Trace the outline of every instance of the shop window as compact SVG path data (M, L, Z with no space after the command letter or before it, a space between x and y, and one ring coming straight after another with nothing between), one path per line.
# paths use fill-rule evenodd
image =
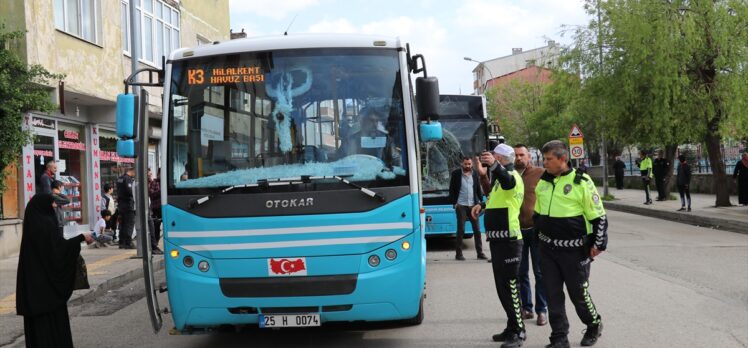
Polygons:
M58 168L59 180L63 182L64 186L64 193L71 199L71 203L63 207L66 222L66 226L81 225L88 223L88 212L87 197L88 179L86 173L87 164L86 161L86 155L85 134L82 126L73 125L58 123L58 150L59 156L58 163Z
M116 146L117 138L115 132L103 129L99 129L100 163L100 172L102 192L103 195L103 187L108 184L115 189L112 195L116 198L116 179L124 173L123 166L126 165L133 166L135 159L131 158L122 158L117 155L116 150Z

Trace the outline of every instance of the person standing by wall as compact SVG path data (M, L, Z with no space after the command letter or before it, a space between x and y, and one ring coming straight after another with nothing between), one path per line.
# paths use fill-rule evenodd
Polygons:
M638 165L640 170L643 186L645 193L646 199L644 203L646 205L652 204L650 193L650 184L652 176L652 161L651 159L644 150L641 150L639 154L640 156Z
M473 169L473 163L470 157L463 156L461 164L461 168L455 170L451 173L449 189L449 201L453 206L455 210L457 222L457 228L455 241L456 259L461 261L465 260L462 251L462 245L465 229L465 224L468 218L472 226L474 242L478 259L487 259L483 252L481 235L477 219L473 218L470 212L473 207L481 202L481 192L478 175Z
M742 154L741 160L736 163L733 175L733 178L737 180L739 195L738 199L740 206L744 206L748 205L748 152Z
M116 202L112 194L114 190L110 183L104 184L104 191L102 203L102 210L109 210L112 214L110 219L106 221L106 228L113 233L113 243L117 243L117 224L118 214L116 206Z
M67 306L67 302L72 294L77 261L80 254L81 242L92 243L94 238L87 232L67 240L59 233L57 219L54 209L56 205L51 194L40 193L31 198L26 208L23 223L23 231L18 262L16 288L16 312L24 318L25 343L27 347L73 347L73 343Z
M505 144L500 144L494 149L493 153L485 152L481 155L481 162L487 165L494 181L494 185L490 192L487 202L474 206L472 210L473 218L477 219L482 209L485 209L484 225L491 252L491 260L496 289L503 308L507 316L507 327L503 332L493 335L492 340L497 341L503 341L501 348L512 348L521 346L526 338L526 333L521 313L521 302L518 291L518 276L523 244L519 216L524 194L524 185L520 176L514 169L515 154L513 148Z
M623 189L624 185L624 174L626 166L622 160L620 155L615 157L615 161L613 165L614 172L616 184L616 188L619 190Z
M151 177L151 170L149 169L148 189L150 202L151 218L153 225L152 233L150 235L151 248L153 254L163 254L163 251L158 246L161 233L161 224L162 220L161 203L160 174L160 169L159 172L159 176L153 180Z
M119 236L119 249L134 249L135 247L132 243L132 239L135 222L135 202L133 193L133 189L135 172L134 168L129 167L122 176L119 177L117 181L117 200L118 210L121 220Z
M657 154L657 158L653 161L653 172L655 180L655 183L658 194L657 201L664 201L668 199L667 184L665 180L667 176L670 169L670 165L668 161L664 156L663 150L659 150Z
M565 144L557 140L546 143L542 148L545 171L536 187L535 224L540 242L541 259L541 268L545 290L548 297L549 319L552 330L550 338L551 343L547 348L568 348L569 323L566 315L564 284L578 316L587 327L580 345L585 346L593 346L602 334L603 324L589 293L590 264L599 254L607 248L607 217L600 197L596 187L589 175L576 172L567 165L568 151Z
M516 170L520 173L524 186L524 196L519 217L523 241L522 257L519 270L520 292L522 303L522 313L523 319L534 319L534 313L538 314L536 324L542 326L547 324L547 304L544 289L542 285L542 273L540 269L540 260L537 233L534 227L533 214L536 199L535 189L544 170L533 166L528 147L522 144L515 144L514 149L516 157L514 164ZM533 307L533 292L530 284L529 271L531 263L535 280L535 302Z
M676 182L678 189L680 197L681 203L681 208L677 211L682 211L686 210L686 202L687 204L687 211L690 212L691 210L691 204L690 189L689 189L691 178L691 168L689 164L688 164L684 155L681 155L678 157L679 161L679 165L677 171L677 175Z

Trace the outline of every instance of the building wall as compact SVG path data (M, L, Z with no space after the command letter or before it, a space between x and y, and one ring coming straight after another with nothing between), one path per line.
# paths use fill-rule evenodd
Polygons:
M25 38L12 43L12 49L30 64L40 64L52 73L65 74L64 114L58 110L49 114L29 113L27 121L35 117L50 120L59 126L63 123L80 128L81 143L85 143L85 156L81 156L81 164L85 169L81 175L86 181L81 189L85 207L82 211L89 222L74 227L78 230L85 229L94 223L100 207L100 195L104 165L99 144L99 133L104 129L113 129L115 120L115 106L116 96L123 91L123 79L130 74L131 60L123 52L121 13L122 0L100 0L99 43L92 43L55 29L54 0L1 0L0 5L0 21L6 23L7 30L22 30L27 32ZM193 47L198 44L198 37L207 42L229 40L229 0L163 0L180 11L180 46ZM17 211L21 216L26 203L35 192L34 177L40 173L35 172L33 157L34 145L28 144L20 155L22 166L18 167L17 186L19 197ZM17 253L21 234L21 219L0 220L0 258ZM157 120L151 123L158 128L161 115L161 88L149 88L151 95L150 105L151 117ZM53 101L60 102L57 81L50 81ZM33 133L38 128L25 124ZM153 67L141 62L141 67ZM68 140L58 137L58 142Z
M114 101L116 94L121 92L122 88L123 65L121 59L115 59L122 56L121 30L119 1L104 0L100 1L101 11L101 46L77 38L55 28L53 0L30 0L25 2L27 37L27 55L29 64L40 64L51 72L65 74L65 89L74 92L104 100Z
M525 68L515 72L504 75L488 81L487 85L487 89L496 86L502 86L510 83L513 81L520 81L533 84L537 83L546 84L551 83L551 76L552 70L536 66Z

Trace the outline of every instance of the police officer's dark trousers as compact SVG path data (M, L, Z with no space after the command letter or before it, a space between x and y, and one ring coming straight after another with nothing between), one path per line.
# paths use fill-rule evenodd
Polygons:
M135 211L131 210L121 210L120 213L121 219L120 228L119 245L124 246L130 245L132 242L132 237L135 224Z
M521 316L521 304L519 292L519 284L518 277L523 245L523 240L505 241L489 241L489 245L491 253L491 260L496 288L501 303L507 315L507 329L517 333L526 331Z
M566 339L569 331L569 323L567 319L565 308L565 295L563 289L564 283L577 313L582 322L587 325L594 325L600 322L600 317L588 291L588 280L590 272L590 261L584 247L577 247L567 248L550 246L546 243L541 242L540 251L541 257L540 264L548 303L549 315L549 321L552 329L551 338L553 342Z

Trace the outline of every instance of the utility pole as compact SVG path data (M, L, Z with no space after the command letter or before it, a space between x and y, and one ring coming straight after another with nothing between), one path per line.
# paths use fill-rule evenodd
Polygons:
M138 140L137 145L141 147L146 147L146 151L142 151L136 148L137 157L136 162L136 177L137 189L133 187L133 193L136 200L137 237L137 258L143 258L142 245L149 242L145 237L147 225L142 223L142 219L138 215L148 214L148 209L147 205L140 202L147 202L147 195L144 200L141 196L144 192L142 184L148 181L143 179L146 174L148 169L143 168L143 164L147 165L147 128L144 133L138 126ZM136 10L136 1L129 0L128 5L129 5L130 29L131 74L137 71L139 67L139 60L141 48L140 44L141 34L140 22L138 14ZM137 86L132 86L132 92L135 96L139 104L147 102L141 98L140 92L141 87ZM139 105L136 105L136 113L143 109ZM146 134L146 140L140 137L141 134ZM146 153L146 160L141 158L144 152ZM133 76L133 82L137 82L137 76ZM142 114L137 116L140 118L144 116Z
M605 135L605 115L602 107L600 108L602 125L600 128L602 141L602 155L603 177L603 195L604 197L609 195L607 161L608 161L607 154L607 149ZM599 53L599 66L600 74L603 74L603 61L602 38L602 32L600 0L597 0L597 11L598 33L597 37Z

